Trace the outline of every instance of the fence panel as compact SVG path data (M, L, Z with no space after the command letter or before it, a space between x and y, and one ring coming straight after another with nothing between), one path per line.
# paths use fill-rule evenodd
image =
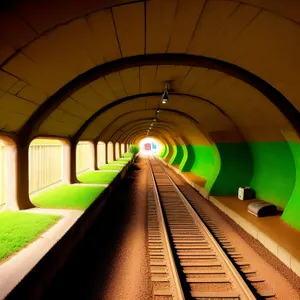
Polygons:
M76 151L76 170L77 174L84 172L91 168L92 156L92 152L91 151L92 147L91 143L87 142L80 142L77 144Z
M113 161L113 144L114 143L110 142L108 144L108 163L112 161Z
M116 144L115 142L115 158L118 159L120 158L120 149L118 141Z
M5 147L1 145L0 146L0 206L4 204L5 204L6 198L6 171L5 152Z
M98 142L97 147L97 157L98 161L97 163L98 167L99 167L104 164L105 164L106 148L106 144L103 142Z
M62 145L56 145L48 144L38 145L34 144L29 147L29 193L36 192L53 184L60 182L62 179Z
M121 146L121 151L120 156L123 156L125 152L125 144L122 143Z

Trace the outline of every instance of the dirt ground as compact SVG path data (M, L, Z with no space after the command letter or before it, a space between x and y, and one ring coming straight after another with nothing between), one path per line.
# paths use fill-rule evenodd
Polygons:
M152 295L151 284L148 264L147 243L147 164L143 158L137 165L142 169L132 171L129 175L135 180L125 179L118 190L110 198L110 202L100 215L97 220L80 243L66 264L58 273L42 299L79 299L128 300L151 299Z

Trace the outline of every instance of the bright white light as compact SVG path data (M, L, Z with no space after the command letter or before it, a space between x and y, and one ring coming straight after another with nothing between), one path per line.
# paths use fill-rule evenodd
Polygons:
M160 153L162 148L162 144L160 142L153 138L145 138L140 142L139 147L140 145L140 152L146 154L155 153L153 154L158 154Z

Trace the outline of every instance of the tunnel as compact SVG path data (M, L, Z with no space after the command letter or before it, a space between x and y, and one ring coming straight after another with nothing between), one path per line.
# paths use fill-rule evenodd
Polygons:
M0 101L1 105L0 116L0 228L0 244L5 245L9 235L10 245L18 241L12 253L0 252L0 276L7 278L0 287L0 298L17 299L27 291L29 299L47 299L41 297L64 288L57 283L64 269L73 270L71 257L85 252L84 243L89 244L96 226L106 227L105 222L112 222L113 217L101 212L107 205L123 221L122 211L137 221L131 229L138 236L146 235L147 213L153 188L160 188L155 174L160 167L177 185L176 192L196 203L215 208L238 235L246 236L253 249L272 259L270 265L289 279L292 299L300 299L300 217L300 83L300 4L295 0L163 0L84 0L41 1L13 0L0 3ZM254 200L276 207L278 214L261 218L249 214L249 208ZM238 190L244 187L250 188L255 194L245 202L238 198ZM114 299L137 299L127 285L128 291L122 296L122 288ZM35 293L31 287L39 276L46 278ZM106 263L99 262L99 268L91 271L103 275ZM23 271L7 271L27 260ZM81 297L92 300L96 293L83 291ZM282 299L275 286L283 275L278 275L270 284ZM122 199L120 212L111 199ZM112 226L116 232L124 226L118 221ZM151 291L151 281L138 289ZM139 218L129 210L144 211ZM61 254L54 269L49 265ZM108 240L110 234L100 231ZM60 189L60 196L55 195L55 189ZM147 146L141 142L152 139Z

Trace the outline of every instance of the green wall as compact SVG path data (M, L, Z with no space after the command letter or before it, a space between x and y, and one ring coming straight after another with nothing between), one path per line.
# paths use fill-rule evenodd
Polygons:
M205 187L211 195L222 196L236 196L239 187L247 185L251 187L255 190L257 198L267 201L285 209L282 218L287 223L300 231L300 146L298 143L276 142L253 142L251 143L218 143L212 146L196 145L190 145L174 147L172 159L169 161L173 164L180 164L179 169L183 172L191 172L207 180ZM169 150L167 146L164 157L168 156Z
M194 159L194 163L192 166L190 171L195 174L207 180L211 177L212 171L215 165L215 159L213 151L211 146L197 145L192 145L194 155L195 155Z
M218 162L221 166L217 165L214 169L211 177L211 181L208 181L206 187L212 195L220 196L224 196L237 195L238 190L239 186L248 185L252 177L253 173L253 162L251 154L247 143L216 143L215 146L219 154Z
M183 147L185 146L177 145L173 145L173 154L169 162L169 164L176 165L176 164L180 164L182 160L184 155L184 152Z
M292 194L295 185L296 175L296 169L291 147L297 147L284 142L271 142L267 143L218 143L212 146L194 145L188 145L187 149L194 149L190 151L191 157L185 158L184 162L185 171L189 171L207 180L206 187L212 195L221 196L237 195L237 191L240 186L249 185L256 191L256 197L265 200L281 207L285 207Z
M294 157L295 168L296 170L295 186L291 196L282 216L282 219L287 223L298 230L300 230L300 145L299 143L291 142L289 145L292 153Z
M169 153L169 146L168 145L164 145L164 150L161 155L161 159L162 157L163 159L167 157Z
M251 181L249 184L256 192L256 197L265 200L283 208L286 206L292 194L295 185L296 175L296 171L294 159L290 146L287 142L267 142L263 143L248 143L253 157L253 176Z
M195 158L195 153L192 145L186 145L184 148L184 152L182 160L179 167L179 170L183 172L190 172L194 164Z
M163 158L164 155L166 151L166 145L164 145L161 150L161 152L157 155L162 158Z

